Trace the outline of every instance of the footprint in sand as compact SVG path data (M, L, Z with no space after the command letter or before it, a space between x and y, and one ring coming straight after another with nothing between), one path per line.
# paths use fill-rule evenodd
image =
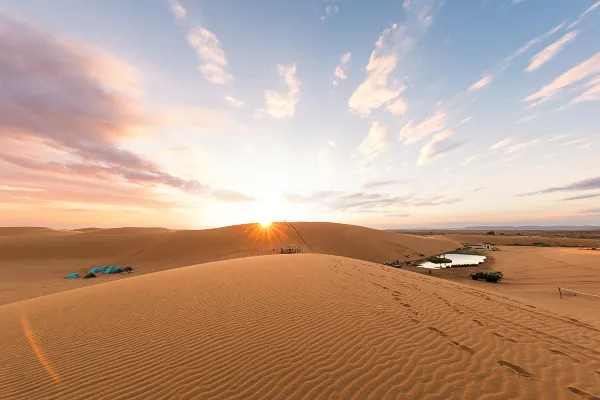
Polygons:
M451 343L459 349L464 351L468 353L473 355L475 353L474 350L467 346L461 344L455 341L451 341Z
M448 335L442 331L436 328L432 327L430 327L426 328L434 332L443 337L448 337Z
M484 326L485 325L481 322L477 320L474 320L472 321L476 323L480 326Z
M587 400L600 400L600 397L595 396L590 394L575 387L568 387L568 389L572 392L581 396Z
M563 356L575 363L581 363L581 361L561 351L553 349L549 349L550 352L554 354Z
M499 337L506 341L507 341L514 343L518 343L514 339L506 337L498 333L494 332L491 333L498 337Z
M512 371L513 372L521 376L529 378L535 378L535 376L519 366L511 363L504 360L498 360L497 363L502 366L506 367Z
M410 317L409 318L410 320L415 323L419 323L421 322L417 319Z

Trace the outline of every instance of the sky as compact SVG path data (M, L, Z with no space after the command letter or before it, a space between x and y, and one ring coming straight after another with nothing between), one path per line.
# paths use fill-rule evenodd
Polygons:
M159 226L170 228L199 229L253 222L284 221L331 221L379 228L456 227L487 224L600 225L600 0L127 0L118 2L95 0L0 0L0 225L64 227Z

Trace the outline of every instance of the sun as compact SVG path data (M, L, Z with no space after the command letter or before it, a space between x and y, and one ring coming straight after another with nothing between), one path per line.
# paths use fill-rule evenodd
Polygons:
M259 222L262 228L268 228L271 224L271 222L269 221L264 220L264 221Z

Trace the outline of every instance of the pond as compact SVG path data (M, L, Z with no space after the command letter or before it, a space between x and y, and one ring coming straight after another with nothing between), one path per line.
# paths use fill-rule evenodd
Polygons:
M452 260L452 263L444 264L438 264L427 261L417 266L424 268L433 269L437 269L446 268L454 266L464 266L471 265L475 266L483 262L487 258L484 256L477 255L459 254L449 253L440 256Z

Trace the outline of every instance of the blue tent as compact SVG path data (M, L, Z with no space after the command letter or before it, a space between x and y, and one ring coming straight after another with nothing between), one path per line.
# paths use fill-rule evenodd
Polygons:
M66 279L71 279L78 278L80 277L78 273L73 272L66 276Z
M114 267L109 267L104 270L104 274L109 274L113 273L114 269Z
M106 266L102 266L98 268L97 269L98 272L102 272L106 270L107 268Z
M118 266L113 269L113 273L123 272L121 271L123 271L123 267L122 266Z
M99 272L99 268L93 268L89 270L89 273L95 273Z

